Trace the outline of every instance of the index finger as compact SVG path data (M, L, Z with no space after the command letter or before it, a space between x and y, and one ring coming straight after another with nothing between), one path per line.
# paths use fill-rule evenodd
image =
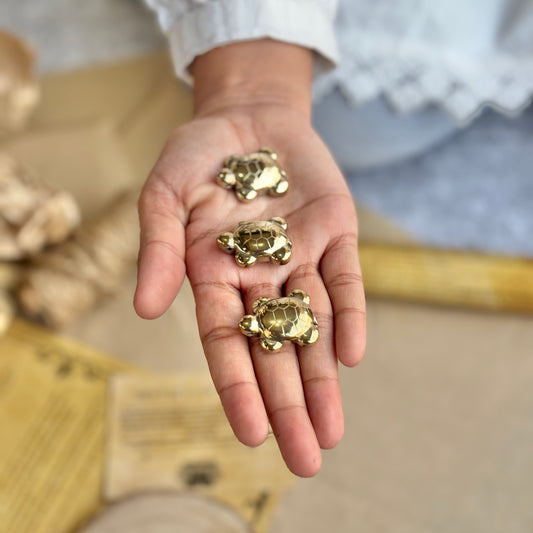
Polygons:
M196 311L200 337L214 384L219 395L228 420L237 438L243 443L250 446L256 446L264 442L268 434L268 419L256 378L249 350L248 340L239 330L237 325L245 313L240 290L227 281L217 280L213 274L207 276L199 275L192 275L191 283L196 303Z

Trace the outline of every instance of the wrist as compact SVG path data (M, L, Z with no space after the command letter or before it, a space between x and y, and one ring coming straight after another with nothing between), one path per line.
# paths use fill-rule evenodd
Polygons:
M191 67L191 71L195 80L194 89L194 99L195 115L207 115L231 108L266 104L287 106L301 112L310 118L311 102L311 87L313 64L313 51L302 47L268 39L239 42L216 48L196 58Z

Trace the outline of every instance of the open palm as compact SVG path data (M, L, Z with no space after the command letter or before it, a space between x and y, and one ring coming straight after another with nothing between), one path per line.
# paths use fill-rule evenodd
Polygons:
M194 120L173 132L140 197L141 243L135 307L141 317L154 318L162 314L174 299L187 272L195 296L199 331L213 380L232 428L239 440L248 445L259 445L267 437L269 420L288 468L300 476L314 475L321 466L320 448L332 448L343 435L343 420L338 379L337 361L352 367L362 359L365 346L364 296L357 255L357 225L354 204L342 176L324 145L312 129L307 119L294 110L277 105L265 105L245 109L233 108ZM261 296L278 297L295 289L304 289L310 296L312 309L319 323L320 337L314 345L299 347L287 342L279 352L269 353L261 348L258 339L244 337L237 326L242 316L251 312L253 302ZM261 146L269 146L277 152L290 184L288 193L281 197L262 196L249 203L239 203L234 193L218 186L215 178L227 155L254 152ZM216 246L216 236L231 230L238 221L266 220L276 216L286 218L293 247L292 257L288 264L259 263L249 268L242 268Z

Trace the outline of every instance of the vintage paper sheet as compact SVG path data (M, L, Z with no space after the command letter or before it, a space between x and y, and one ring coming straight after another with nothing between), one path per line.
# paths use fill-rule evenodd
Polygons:
M101 492L104 452L104 436L108 378L118 370L125 370L127 366L73 342L58 337L36 326L17 321L0 341L0 531L8 533L67 533L102 507Z
M249 448L239 443L234 436L221 407L220 402L207 372L172 376L116 375L111 382L108 453L105 483L105 497L112 501L145 490L170 490L189 491L213 498L236 509L257 532L265 531L279 498L293 480L280 455L274 437L270 436L264 444L257 448Z

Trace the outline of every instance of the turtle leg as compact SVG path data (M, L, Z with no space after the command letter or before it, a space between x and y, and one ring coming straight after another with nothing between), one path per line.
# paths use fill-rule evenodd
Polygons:
M272 256L273 260L274 260L280 264L286 264L290 259L292 251L291 252L291 247L285 246L276 251Z
M304 302L304 303L309 304L310 302L310 298L308 294L304 291L300 289L297 289L292 291L289 295L289 297L293 297L298 298Z
M218 173L217 178L219 184L228 189L234 187L236 181L234 173L228 168L224 168Z
M235 254L235 259L239 266L245 267L253 265L257 260L257 259L254 255L243 252L242 252Z
M239 200L246 202L250 201L256 198L258 194L257 190L252 189L248 189L243 187L236 190L237 196Z
M278 224L285 230L287 229L287 223L285 219L281 217L274 217L269 220L270 222L274 222Z
M225 167L227 167L231 169L232 165L239 162L241 158L237 155L233 154L226 158L224 165L225 163Z
M288 189L289 185L288 181L282 174L279 181L277 183L274 187L273 189L273 193L277 195L281 195L285 193Z
M306 332L297 339L297 343L300 345L304 345L311 344L317 341L317 340L319 336L318 328L315 326L311 326Z
M267 297L261 297L254 301L252 308L254 313L256 313L260 306L269 301L271 299Z
M264 350L271 351L276 351L282 348L282 342L281 342L274 340L263 338L261 341L261 345Z
M267 147L261 147L258 151L258 153L261 153L267 155L273 160L277 160L277 153Z

